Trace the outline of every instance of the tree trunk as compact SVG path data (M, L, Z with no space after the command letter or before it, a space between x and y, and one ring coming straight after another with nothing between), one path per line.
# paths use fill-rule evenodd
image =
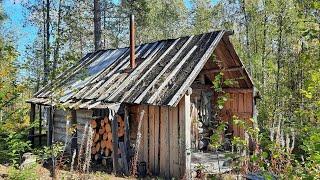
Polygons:
M53 78L55 78L57 65L58 60L59 56L60 41L61 29L60 27L61 21L62 6L63 0L59 0L58 14L57 27L56 37L55 46L53 62L52 70L53 74Z
M45 4L45 0L43 0L42 4L43 14L43 85L46 85L48 81L48 68L47 55L47 51L46 34L46 13Z
M101 49L101 13L99 0L94 0L94 41L95 51Z

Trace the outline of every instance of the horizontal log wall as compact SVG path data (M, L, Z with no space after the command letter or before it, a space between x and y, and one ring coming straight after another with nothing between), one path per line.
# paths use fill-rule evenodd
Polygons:
M189 118L185 118L186 113L190 115L190 111L185 111L185 104L183 99L177 107L152 106L140 105L131 106L129 110L134 119L131 123L132 131L138 124L140 111L144 110L144 115L141 130L141 143L139 149L138 161L140 162L145 161L147 164L148 173L167 178L176 177L174 178L179 178L183 177L186 170L187 162L186 151L186 134L190 135L190 124L187 128L189 128L188 133L186 133L186 124L185 126L186 121L190 123ZM136 130L130 132L135 135L137 134ZM135 140L130 142L136 142Z
M71 124L71 111L66 110L66 111L60 109L56 109L54 113L54 129L53 136L54 141L62 142L64 143L68 143L67 149L69 149L71 144L70 139L71 141L71 135L72 135L70 130ZM77 132L78 144L82 142L81 141L85 125L87 123L92 119L92 110L79 109L77 111L76 109L77 117Z
M84 131L86 123L88 123L88 125L90 125L90 121L92 118L93 111L91 110L83 109L79 109L76 111L77 115L77 136L78 140L77 143L80 144L81 142L81 141Z
M67 132L70 126L70 112L58 109L54 111L54 120L53 124L54 128L53 133L53 141L57 141L62 142L64 143L69 141L70 139L70 137Z

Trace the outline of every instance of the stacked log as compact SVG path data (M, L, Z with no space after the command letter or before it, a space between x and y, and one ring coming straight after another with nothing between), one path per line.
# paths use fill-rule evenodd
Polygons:
M106 117L98 119L91 119L90 123L94 130L94 136L92 148L92 155L95 160L98 160L101 155L102 157L102 164L105 164L105 158L110 157L112 154L113 149L112 142L112 135L111 122L108 117L107 115ZM122 117L116 114L116 118L118 123L118 129L117 133L119 138L123 137L125 133L125 130L124 125L125 125L124 121Z

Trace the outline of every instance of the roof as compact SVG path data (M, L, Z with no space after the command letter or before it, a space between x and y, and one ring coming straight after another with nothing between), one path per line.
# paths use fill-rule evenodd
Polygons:
M62 91L59 101L72 108L76 107L81 108L97 108L102 106L107 103L128 103L158 105L176 106L189 87L198 75L224 35L226 35L226 31L216 31L203 34L153 42L136 46L136 57L137 67L130 71L129 54L130 48L125 48L102 50L89 54L82 58L79 63L58 76L56 80L39 90L28 102L44 104L50 104L50 96L52 96L52 87L58 87Z

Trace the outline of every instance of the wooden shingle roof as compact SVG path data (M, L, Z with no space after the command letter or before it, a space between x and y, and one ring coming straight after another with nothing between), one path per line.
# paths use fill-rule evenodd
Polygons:
M59 101L71 107L90 108L95 108L100 106L105 103L127 103L176 106L180 100L202 69L221 39L225 35L226 31L217 31L209 33L175 39L164 40L146 44L140 45L136 47L136 57L137 67L130 71L129 54L129 48L102 50L85 56L79 63L62 74L52 83L44 87L38 92L34 96L29 102L44 104L49 104L49 98L52 94L52 87L54 86L63 91Z

